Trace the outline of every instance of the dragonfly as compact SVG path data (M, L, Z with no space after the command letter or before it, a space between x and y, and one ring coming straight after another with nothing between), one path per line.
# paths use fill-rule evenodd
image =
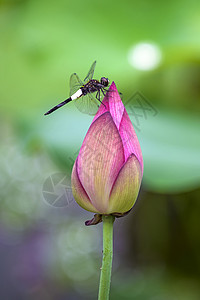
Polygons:
M105 97L106 92L108 91L107 88L109 84L109 80L105 77L101 77L99 81L91 78L93 78L93 77L96 64L96 61L94 61L87 75L84 80L83 82L76 73L73 73L70 78L70 97L67 99L58 104L45 113L44 115L48 115L50 114L64 105L72 101L74 101L76 106L81 112L86 113L92 115L96 114L97 111L99 107L98 103L103 104L101 100L102 93ZM93 94L96 92L96 96L95 98Z

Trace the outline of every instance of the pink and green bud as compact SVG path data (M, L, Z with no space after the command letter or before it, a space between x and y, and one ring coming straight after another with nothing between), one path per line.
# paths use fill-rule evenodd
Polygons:
M141 183L143 171L143 163L142 154L138 139L126 110L121 100L114 82L110 86L109 91L104 98L103 103L100 107L86 135L77 158L74 164L72 175L72 189L75 200L81 207L89 211L99 214L107 214L122 215L127 212L133 207L138 195Z

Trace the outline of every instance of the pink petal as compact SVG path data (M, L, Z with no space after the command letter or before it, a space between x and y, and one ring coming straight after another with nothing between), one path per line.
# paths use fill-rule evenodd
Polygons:
M77 203L83 208L89 211L94 212L98 212L94 206L92 204L81 183L78 176L77 171L77 160L76 160L73 167L71 179L71 183L73 195Z
M109 196L111 189L120 169L124 162L124 154L122 142L118 131L109 112L106 112L98 117L92 124L89 129L84 140L77 159L77 171L79 179L91 202L98 212L107 213L109 200Z
M127 160L129 156L133 153L137 158L140 163L142 171L142 175L143 173L143 159L140 145L136 134L130 119L127 113L126 109L124 109L124 111L122 119L120 126L119 131L123 144L124 149L125 161Z
M133 206L137 198L140 187L142 176L141 166L138 160L135 155L131 155L124 164L120 171L111 191L109 203L109 214L114 213L124 213L130 210Z

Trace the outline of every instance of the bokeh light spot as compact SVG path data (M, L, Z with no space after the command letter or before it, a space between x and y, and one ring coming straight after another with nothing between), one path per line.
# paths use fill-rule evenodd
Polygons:
M156 45L152 43L139 43L137 44L131 48L128 54L128 60L131 65L132 66L137 69L145 71L152 70L158 66L161 61L162 57L162 56L160 48Z

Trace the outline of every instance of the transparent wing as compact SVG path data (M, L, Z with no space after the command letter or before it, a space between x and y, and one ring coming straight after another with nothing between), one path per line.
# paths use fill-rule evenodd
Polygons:
M90 93L86 95L79 98L75 100L74 101L75 104L79 111L83 113L91 115L95 115L99 107L98 100Z
M75 100L73 101L80 112L91 115L95 115L98 109L100 103L98 103L98 100L90 93ZM86 77L83 82L76 73L73 73L70 78L70 96L71 96L87 82L93 77L94 71L96 64L96 60L92 65Z
M85 83L92 79L93 77L94 72L96 64L96 61L94 61L87 75L84 80Z
M70 96L72 96L80 87L84 85L84 84L76 73L73 73L70 78Z

